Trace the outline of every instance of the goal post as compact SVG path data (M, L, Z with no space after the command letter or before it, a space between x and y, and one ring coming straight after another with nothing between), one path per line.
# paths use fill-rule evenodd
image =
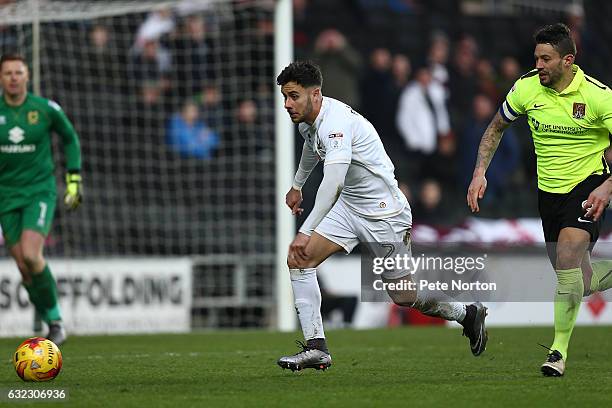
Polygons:
M277 328L282 331L291 331L295 329L296 319L293 307L293 298L289 276L286 264L286 253L295 232L295 219L285 206L285 193L292 184L295 167L294 146L294 126L290 120L284 108L284 102L279 92L276 92L275 104L276 108L275 120L276 124L275 136L276 140L276 230L277 237L276 246L276 260ZM275 9L275 73L280 73L283 68L293 60L293 27L292 4L291 0L278 0Z

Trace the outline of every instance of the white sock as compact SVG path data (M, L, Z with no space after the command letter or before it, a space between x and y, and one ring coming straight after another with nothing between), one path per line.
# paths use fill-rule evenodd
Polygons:
M320 310L321 304L321 294L316 273L316 268L309 268L307 269L290 269L290 277L292 285L296 308L304 336L305 340L317 338L325 338L321 314Z
M412 307L420 311L424 314L429 316L440 317L446 320L453 321L462 322L466 315L466 307L463 303L457 302L443 292L438 290L420 290L417 294L417 300Z

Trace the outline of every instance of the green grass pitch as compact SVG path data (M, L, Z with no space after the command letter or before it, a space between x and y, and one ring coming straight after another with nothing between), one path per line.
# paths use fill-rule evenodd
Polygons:
M0 374L0 389L32 387L37 388L63 388L69 391L69 401L57 403L12 403L0 400L0 406L123 407L313 407L391 407L434 406L461 407L492 406L558 407L566 406L597 407L612 406L612 326L598 327L577 327L574 332L566 374L564 378L543 378L538 371L546 353L537 343L549 344L553 328L494 328L489 330L490 338L486 353L476 358L470 354L467 342L458 329L438 328L409 328L360 331L329 331L327 337L334 361L333 367L324 372L311 370L296 373L281 369L274 363L280 355L298 351L293 341L302 337L296 333L283 334L261 331L236 331L167 335L111 336L74 336L62 347L64 366L57 379L48 383L23 383L15 374L10 357L21 339L0 339L0 350L3 356Z

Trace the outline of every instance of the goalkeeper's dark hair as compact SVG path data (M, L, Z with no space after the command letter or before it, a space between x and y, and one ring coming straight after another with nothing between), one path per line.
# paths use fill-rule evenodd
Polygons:
M28 66L24 56L18 53L4 53L0 58L0 69L2 69L4 63L10 61L21 61L24 65Z
M277 84L282 86L293 81L305 88L313 86L317 86L321 87L323 82L321 70L316 64L310 61L295 61L283 69L283 71L277 76Z
M545 26L538 30L534 35L535 44L550 44L562 57L569 54L576 56L576 46L574 41L571 36L570 30L564 23L558 23Z

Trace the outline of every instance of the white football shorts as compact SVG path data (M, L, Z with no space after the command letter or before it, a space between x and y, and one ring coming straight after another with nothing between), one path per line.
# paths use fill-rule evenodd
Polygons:
M348 255L359 243L370 244L369 248L376 256L393 257L406 254L411 257L410 240L410 235L412 223L412 218L410 206L406 206L400 214L384 219L374 219L366 218L349 209L340 198L321 222L315 229L316 233L343 247ZM397 279L408 275L411 271L404 269L391 271L388 270L382 273L383 277L389 279Z

